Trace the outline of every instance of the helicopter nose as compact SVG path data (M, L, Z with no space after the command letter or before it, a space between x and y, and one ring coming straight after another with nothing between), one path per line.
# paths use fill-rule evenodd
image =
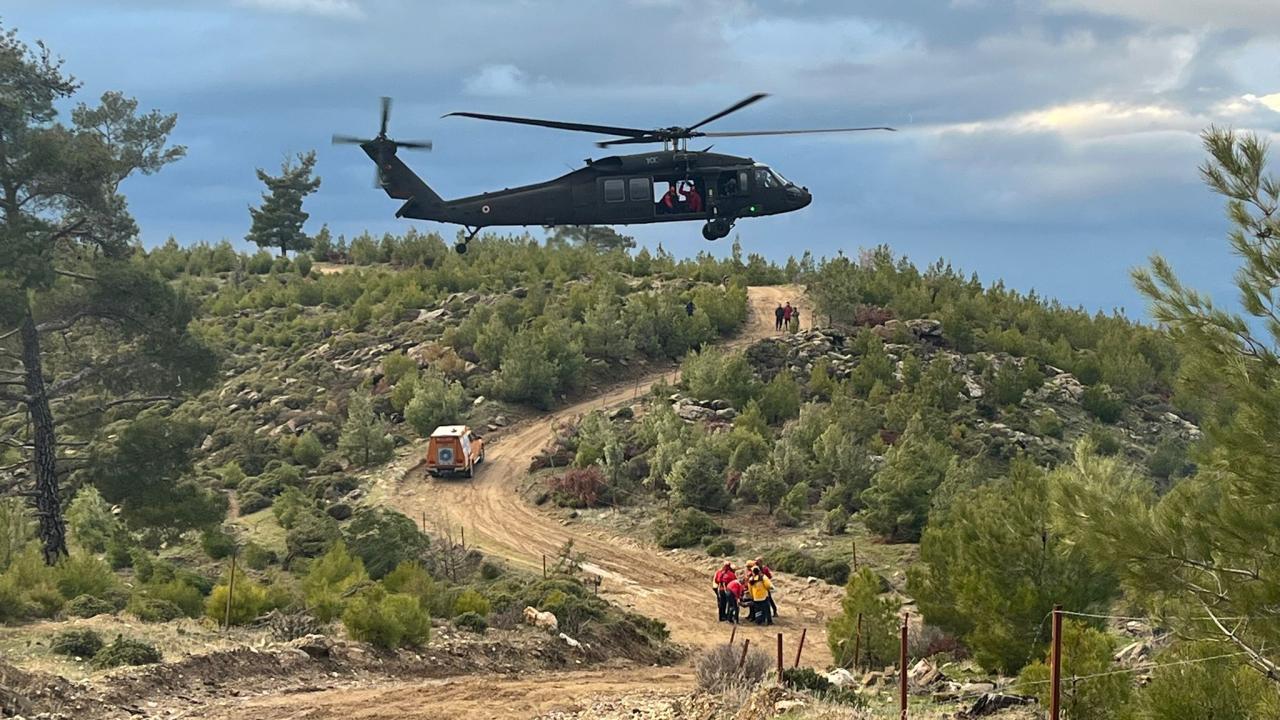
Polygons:
M796 210L807 206L812 202L812 194L805 188L791 186L788 190L788 197Z

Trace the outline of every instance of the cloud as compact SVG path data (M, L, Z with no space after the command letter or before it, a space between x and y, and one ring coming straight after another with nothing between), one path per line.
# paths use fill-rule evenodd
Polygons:
M464 92L469 95L485 97L509 97L527 95L538 86L545 87L546 83L533 80L525 72L514 64L488 64L464 80Z
M343 18L364 18L364 12L356 0L236 0L236 4L246 7L284 13L291 13Z
M1213 3L1202 0L1050 0L1049 7L1058 10L1083 10L1088 12L1121 17L1153 25L1189 28L1230 28L1252 30L1280 25L1280 4L1270 0L1217 0Z

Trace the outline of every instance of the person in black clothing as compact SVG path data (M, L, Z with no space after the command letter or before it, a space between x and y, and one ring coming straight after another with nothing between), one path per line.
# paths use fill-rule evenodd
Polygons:
M691 301L687 302L685 307L687 315L691 317L693 316L695 309L694 303Z
M784 309L780 303L775 310L775 330L781 331L783 329L784 313Z

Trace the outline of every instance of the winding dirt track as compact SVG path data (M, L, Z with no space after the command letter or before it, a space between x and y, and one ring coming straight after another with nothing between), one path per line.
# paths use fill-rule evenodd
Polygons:
M658 547L579 523L563 525L558 518L531 505L517 494L532 456L549 440L554 424L595 409L625 404L669 373L654 374L569 407L511 426L489 448L486 461L472 481L432 481L415 468L422 449L416 446L389 467L372 489L371 499L394 506L407 515L465 529L467 543L540 573L543 554L553 556L568 539L587 557L586 569L603 577L600 593L620 605L665 622L674 641L698 648L728 641L730 626L717 622L710 577L717 562L699 553L666 553ZM255 717L302 718L529 717L595 694L659 689L676 690L692 686L691 669L683 667L670 669L582 671L521 678L467 677L424 683L390 683L370 688L337 690L286 697L260 698L239 709L253 708ZM778 632L783 632L789 666L802 630L807 631L804 653L805 664L822 667L830 663L824 619L838 611L838 591L825 585L809 586L804 579L779 574L776 579L781 615L772 629L741 625L737 638L750 638L752 646L773 650ZM797 286L749 288L750 316L743 332L728 345L740 346L774 333L774 308L780 303L799 300L805 327L813 317Z

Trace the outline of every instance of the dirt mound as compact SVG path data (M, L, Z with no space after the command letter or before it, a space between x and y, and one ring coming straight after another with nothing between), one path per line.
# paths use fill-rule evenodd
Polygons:
M95 711L100 706L97 701L87 698L85 688L57 676L25 672L0 660L0 717L29 716L42 713L57 718L82 717L83 713Z

